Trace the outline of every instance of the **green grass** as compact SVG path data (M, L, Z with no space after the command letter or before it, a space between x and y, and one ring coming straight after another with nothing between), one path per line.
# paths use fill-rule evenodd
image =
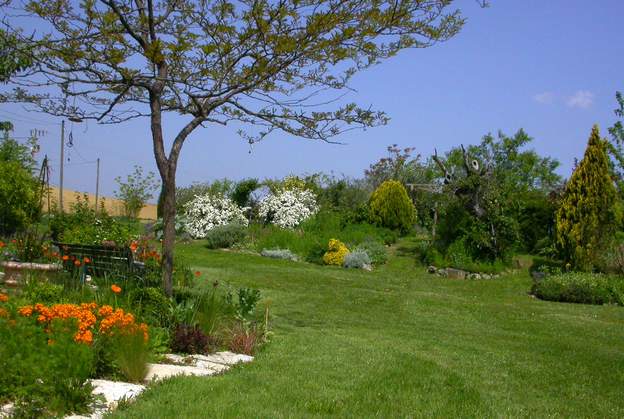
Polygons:
M199 243L179 246L178 251L208 278L228 281L235 285L261 288L264 297L272 301L274 339L260 352L253 363L236 367L222 376L207 378L175 378L154 386L129 407L115 413L114 417L200 417L460 417L624 417L624 308L612 306L592 306L547 302L529 297L530 279L525 275L486 281L456 281L428 275L414 262L412 246L400 242L388 264L371 273L258 257L246 254L207 250Z

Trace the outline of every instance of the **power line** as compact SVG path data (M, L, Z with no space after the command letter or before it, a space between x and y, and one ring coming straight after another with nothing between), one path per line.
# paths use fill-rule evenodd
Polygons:
M60 123L53 122L32 118L29 116L27 116L3 109L0 109L0 112L3 113L11 115L15 117L21 118L25 120L29 120L31 122L39 123L41 124L60 125Z

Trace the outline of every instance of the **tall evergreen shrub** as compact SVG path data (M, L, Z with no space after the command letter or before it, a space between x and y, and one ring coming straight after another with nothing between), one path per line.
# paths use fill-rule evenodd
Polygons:
M572 268L579 270L592 270L595 266L601 253L610 244L609 240L613 236L616 225L616 203L617 197L614 183L610 175L609 164L605 141L601 139L598 126L594 125L589 140L583 159L576 168L566 186L560 207L556 215L556 244L565 262L570 264Z
M377 225L406 233L412 228L416 220L416 210L407 193L404 187L400 182L394 180L390 180L382 183L372 194L369 204L369 213L370 221Z

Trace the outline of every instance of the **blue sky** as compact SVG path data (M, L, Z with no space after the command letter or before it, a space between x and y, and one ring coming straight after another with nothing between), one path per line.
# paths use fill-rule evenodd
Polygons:
M621 26L624 4L621 0L602 0L590 3L579 0L492 0L490 8L480 9L474 0L457 1L468 20L462 32L449 41L424 50L410 50L356 76L352 85L357 91L348 98L363 105L386 111L392 119L389 125L364 131L352 131L338 138L345 145L332 145L276 134L251 148L237 136L235 128L213 127L197 130L185 143L178 169L178 185L221 178L272 177L321 171L358 177L374 161L383 156L387 145L413 146L423 156L431 155L434 147L443 152L458 144L477 143L485 133L501 130L510 134L523 127L534 139L533 146L538 152L555 157L562 162L560 173L568 177L575 157L581 158L592 124L598 123L604 135L614 120L615 90L624 90L624 58L620 50L624 36ZM114 126L99 126L94 123L67 125L67 132L73 132L74 147L68 149L65 176L66 188L93 192L95 188L95 158L101 158L101 191L108 196L116 189L115 176L130 173L135 163L156 172L147 119ZM60 121L42 114L28 113L21 106L3 104L0 108L0 119L13 119L17 138L26 136L31 129L48 130L41 139L42 154L48 154L53 164L52 183L58 182ZM184 120L177 116L166 119L165 135L173 136Z

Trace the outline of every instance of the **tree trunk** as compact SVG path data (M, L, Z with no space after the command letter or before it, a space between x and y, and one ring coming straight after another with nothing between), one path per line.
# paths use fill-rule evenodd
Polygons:
M169 172L169 173L166 179L163 179L163 202L162 206L163 218L163 231L162 254L162 274L163 288L166 295L172 296L173 280L174 252L175 240L176 236L175 225L176 208L175 203L175 170Z

